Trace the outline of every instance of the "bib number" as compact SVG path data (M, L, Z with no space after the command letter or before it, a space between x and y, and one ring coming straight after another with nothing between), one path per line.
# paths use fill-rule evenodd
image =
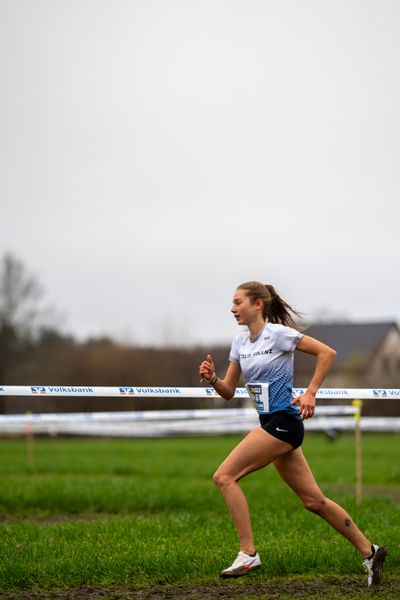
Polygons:
M251 398L254 400L256 409L259 414L269 413L269 390L268 392L269 384L267 383L247 383L246 388Z

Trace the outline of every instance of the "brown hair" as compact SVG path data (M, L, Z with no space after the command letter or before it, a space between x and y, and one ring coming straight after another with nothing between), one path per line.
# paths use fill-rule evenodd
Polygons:
M263 313L264 319L268 319L269 322L281 324L298 329L299 325L295 321L292 315L302 318L302 315L296 311L281 298L272 285L254 281L249 281L238 286L238 289L242 289L246 291L246 295L251 298L253 303L258 299L262 301L264 306Z

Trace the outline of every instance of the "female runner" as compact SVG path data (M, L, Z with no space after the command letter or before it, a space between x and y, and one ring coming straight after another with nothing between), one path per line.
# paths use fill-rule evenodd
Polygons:
M303 420L312 417L315 411L315 396L335 358L336 352L321 342L297 331L292 315L298 315L276 292L273 286L253 281L240 285L235 292L231 310L238 324L249 328L237 336L232 343L227 371L223 380L216 375L213 361L210 355L200 364L199 373L225 400L230 400L234 395L242 370L246 379L249 395L253 397L259 416L261 426L251 431L233 450L217 470L213 478L223 495L237 530L240 545L237 557L231 565L219 574L223 577L239 577L261 566L261 560L255 549L247 501L237 482L243 477L272 463L282 478L299 497L305 508L321 517L352 543L364 558L363 565L368 575L368 585L375 585L381 582L384 560L387 553L385 546L373 545L359 529L342 507L324 496L316 482L301 449L304 433ZM315 371L306 392L292 400L293 370L293 354L295 349L314 355L316 359Z

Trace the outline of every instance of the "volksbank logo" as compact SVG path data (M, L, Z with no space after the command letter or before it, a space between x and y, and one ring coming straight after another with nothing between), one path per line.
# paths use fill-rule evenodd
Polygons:
M204 388L207 396L212 396L214 397L219 396L219 395L214 388L210 387L211 388Z
M318 392L317 392L319 396L327 396L338 397L349 396L349 391L345 389L327 388L320 388ZM306 389L302 388L292 388L292 396L294 397L300 395L306 394Z
M132 387L119 387L120 393L122 395L134 395L134 388Z
M400 389L374 389L373 392L375 398L400 398Z
M52 393L84 393L82 394L90 393L88 394L93 393L93 388L91 387L78 387L70 386L66 387L62 386L55 387L49 386L48 385L47 390Z
M137 394L146 395L150 395L148 396L155 395L159 396L162 395L181 395L181 390L178 388L156 387L137 387L135 389Z
M52 386L31 386L32 394L38 395L47 394L48 392L52 394L68 394L70 393L75 394L79 393L80 394L89 394L93 393L93 387L68 387L60 386L56 387Z
M349 394L348 390L344 389L334 388L320 388L319 393L321 394L333 396L349 396Z

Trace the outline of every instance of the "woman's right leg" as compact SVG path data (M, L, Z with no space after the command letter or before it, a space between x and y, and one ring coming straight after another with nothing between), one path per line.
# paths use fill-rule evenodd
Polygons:
M364 557L368 557L371 553L371 541L367 539L352 520L346 511L342 507L331 500L325 497L316 482L309 466L300 447L288 455L277 458L274 462L274 465L285 482L291 487L301 500L305 508L313 512L321 517L352 543L355 547Z
M260 427L251 431L234 449L214 474L213 480L222 492L238 533L240 546L240 550L250 555L255 552L251 523L247 501L237 482L241 478L250 473L268 465L279 457L293 451L292 446L274 437Z

